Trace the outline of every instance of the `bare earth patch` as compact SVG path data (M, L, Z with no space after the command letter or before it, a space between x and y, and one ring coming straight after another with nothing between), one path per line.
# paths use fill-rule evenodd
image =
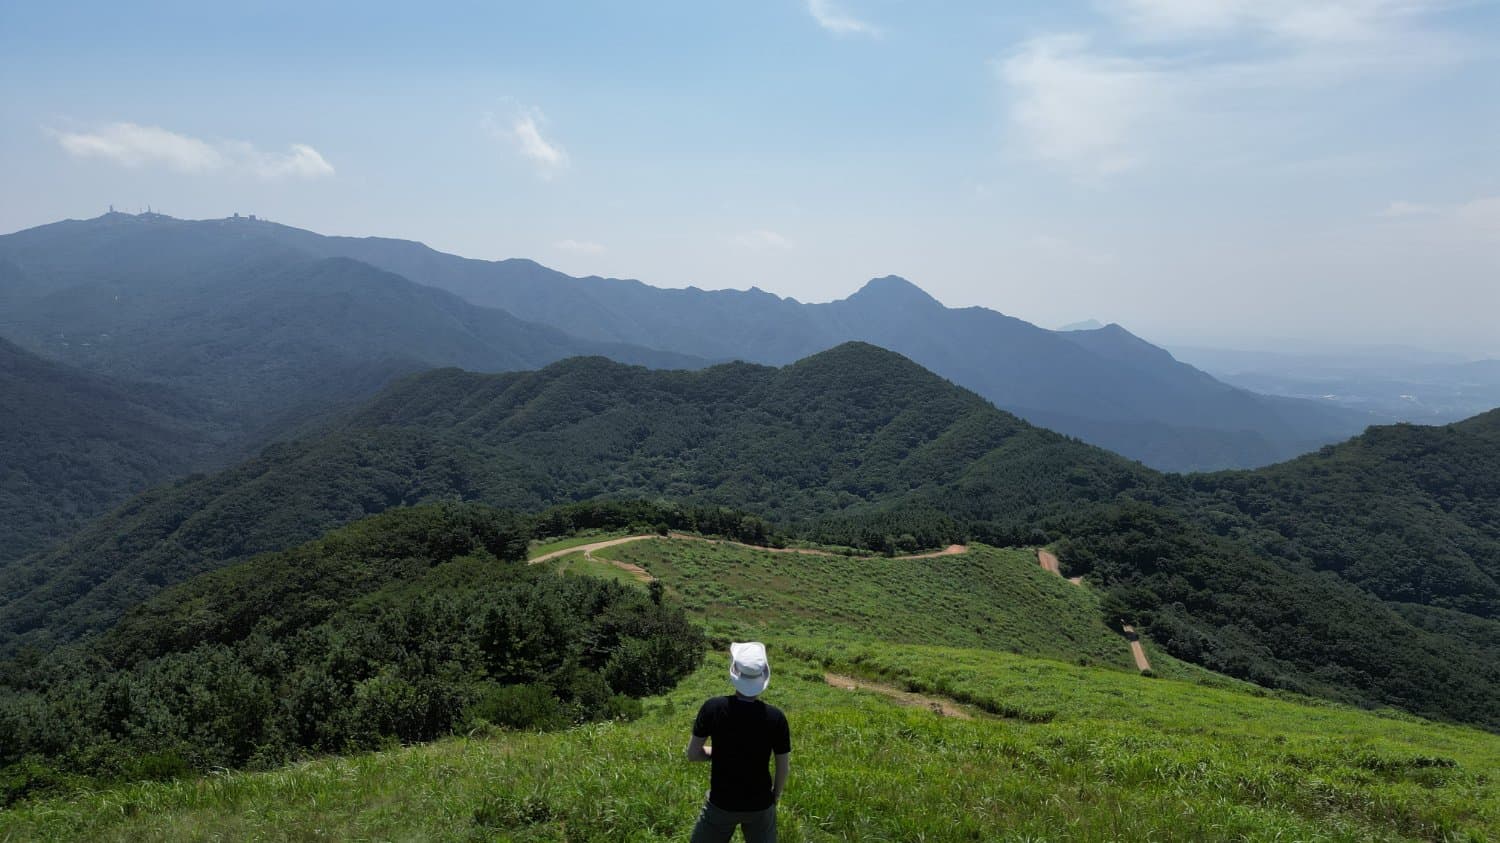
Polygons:
M1122 630L1130 644L1130 648L1137 668L1142 671L1149 671L1151 667L1143 648L1138 635L1131 625L1123 625Z
M950 700L906 691L893 686L840 674L824 673L824 680L830 686L851 691L866 691L876 693L886 697L901 705L925 708L940 715L960 719L972 719L972 715L966 710Z

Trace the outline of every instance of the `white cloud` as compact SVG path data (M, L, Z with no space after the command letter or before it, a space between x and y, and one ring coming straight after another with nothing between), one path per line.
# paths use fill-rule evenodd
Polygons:
M1461 226L1484 235L1500 238L1500 196L1470 200L1459 205L1453 211L1453 217Z
M334 174L334 169L316 149L304 144L292 144L290 153L283 155L259 155L255 166L258 174L263 178L271 179L286 178L315 178Z
M1414 230L1445 232L1467 240L1477 236L1485 240L1500 237L1500 196L1476 198L1456 203L1432 204L1415 203L1397 200L1389 203L1379 216L1389 218Z
M1438 213L1440 209L1432 205L1410 202L1402 200L1392 200L1379 212L1379 216L1393 218L1430 215Z
M807 0L807 10L821 28L840 36L853 35L879 38L883 33L879 27L855 17L844 10L832 0Z
M486 115L483 123L492 136L507 143L518 153L533 165L537 173L543 178L549 179L558 172L567 168L570 163L568 154L562 146L543 137L540 126L546 122L545 116L537 108L520 111L503 124L492 115Z
M267 153L244 141L207 141L158 127L119 122L106 125L94 131L71 132L55 131L50 132L66 152L77 158L97 158L131 168L157 166L188 174L219 172L247 173L266 180L293 178L307 179L333 175L334 169L316 149L305 144L292 144L287 153Z
M1093 176L1133 169L1159 158L1189 165L1207 153L1238 161L1264 153L1299 121L1316 121L1326 110L1326 95L1343 87L1428 72L1462 59L1465 52L1457 38L1425 27L1423 16L1443 7L1446 0L1102 0L1106 26L1095 34L1053 33L1027 39L994 65L1005 96L1013 136L1032 156Z
M757 229L734 234L729 240L735 245L746 248L783 250L792 248L794 244L790 239L779 233L766 229Z
M1269 38L1305 42L1346 42L1386 38L1399 34L1412 19L1450 5L1452 0L1109 0L1104 7L1136 36L1157 40L1224 37L1239 34L1254 34Z
M157 127L142 126L131 123L115 123L103 127L96 132L55 132L54 136L67 153L80 158L101 158L129 167L161 165L180 172L191 173L220 169L227 163L220 151L204 141Z
M1166 108L1173 95L1170 77L1146 62L1091 53L1087 37L1072 34L1037 37L1023 44L1019 50L998 65L999 76L1012 93L1011 121L1038 157L1103 174L1129 169L1140 162L1135 143L1136 129L1154 113Z
M602 253L606 250L605 246L596 242L571 239L564 239L554 243L554 248L564 251L590 255Z

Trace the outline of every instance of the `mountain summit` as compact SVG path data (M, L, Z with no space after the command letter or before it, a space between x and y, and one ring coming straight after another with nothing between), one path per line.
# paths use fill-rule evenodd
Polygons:
M737 360L780 366L853 339L889 348L1027 419L1169 471L1255 466L1281 460L1357 433L1371 418L1309 401L1273 399L1228 386L1124 331L1053 332L984 307L947 308L910 281L894 276L878 277L844 300L809 305L763 292L659 289L635 280L569 276L528 260L481 261L446 255L415 242L377 238L327 237L259 219L186 221L156 216L60 223L0 237L0 304L19 314L45 300L50 313L30 336L13 336L35 350L62 331L106 331L91 304L127 279L171 306L209 280L276 262L345 257L425 287L430 303L379 316L385 323L422 320L410 335L434 339L433 323L454 318L434 286L489 314L464 318L489 322L483 356L445 356L409 344L398 357L405 363L511 368L490 362L495 345L542 329L557 332L542 345L660 365ZM366 317L352 312L328 315L332 328L344 325L352 332L339 346L368 347L372 333L357 323ZM534 342L504 348L502 358L530 357L537 364L564 354L534 354ZM56 305L75 297L78 311L64 320ZM57 290L59 278L72 279L66 291Z
M904 278L893 274L872 279L845 300L846 302L900 308L914 307L923 308L943 308L940 302L915 284Z

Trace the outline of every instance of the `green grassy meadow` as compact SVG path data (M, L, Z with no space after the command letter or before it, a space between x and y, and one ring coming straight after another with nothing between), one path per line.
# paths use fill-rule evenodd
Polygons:
M552 539L545 541L533 541L528 549L528 558L534 558L550 553L600 541L621 537L628 534L621 531L586 531L573 536Z
M721 639L762 638L770 647L774 677L766 698L789 713L793 730L793 773L780 813L782 841L1480 841L1500 839L1500 735L1280 695L1218 677L1152 652L1157 678L1135 673L1124 640L1100 622L1093 592L1041 571L1030 551L976 547L969 554L916 561L777 554L693 541L648 540L595 553L642 565ZM686 839L707 785L708 769L681 756L698 704L728 689L726 656L714 651L704 666L670 693L647 700L643 718L539 734L481 730L466 737L354 756L317 759L277 770L132 785L27 803L0 813L0 840L250 840L661 841ZM974 715L966 721L899 704L878 692L830 687L825 673L851 675L958 701ZM583 573L609 564L577 554L562 559L563 569Z
M892 703L879 694L838 690L821 681L826 664L773 647L774 678L767 699L787 710L794 729L793 775L779 815L783 841L1308 840L1493 840L1500 831L1500 738L1470 729L1403 721L1328 705L1316 707L1184 683L984 651L896 645L852 644L826 653L829 666L852 665L929 689L947 688L980 707L1014 712L963 721ZM21 806L0 815L0 840L420 840L649 841L685 839L707 784L707 769L681 757L698 702L727 688L724 659L718 655L669 695L651 700L645 718L545 734L486 734L360 756L316 760L272 772L138 785Z
M870 557L823 556L759 551L722 543L654 539L598 550L593 556L637 564L656 577L693 613L701 616L710 635L720 639L773 641L790 637L834 637L844 640L886 641L985 648L1134 670L1125 640L1101 623L1095 594L1041 570L1032 551L975 546L966 554L911 560Z

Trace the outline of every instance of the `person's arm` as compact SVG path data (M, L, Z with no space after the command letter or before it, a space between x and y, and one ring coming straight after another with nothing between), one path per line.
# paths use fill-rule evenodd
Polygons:
M783 792L789 775L790 753L775 754L775 770L773 786L773 800L778 802Z
M701 737L693 734L686 749L686 756L689 761L694 762L711 761L712 747L705 746L706 737Z

